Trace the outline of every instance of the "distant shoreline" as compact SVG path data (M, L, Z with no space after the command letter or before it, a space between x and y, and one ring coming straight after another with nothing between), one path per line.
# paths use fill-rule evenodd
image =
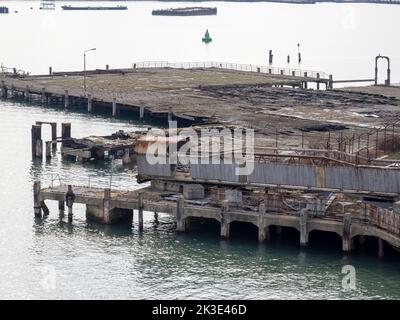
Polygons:
M353 4L357 3L364 4L400 4L400 0L60 0L63 2L150 2L148 1L157 2L232 2L255 3L253 2L262 3L260 2L269 3L275 3L298 4L309 4L330 3L334 3ZM21 0L24 1L32 1L30 0ZM36 0L37 2L42 1L40 0ZM14 0L17 1L22 1L20 0Z

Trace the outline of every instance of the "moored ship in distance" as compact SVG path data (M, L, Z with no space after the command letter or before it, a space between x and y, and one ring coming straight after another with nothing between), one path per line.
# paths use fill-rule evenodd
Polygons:
M175 8L165 9L153 10L151 15L172 16L187 16L208 15L216 15L217 13L217 8L215 7L187 7L183 8Z
M8 14L9 12L9 11L8 7L2 6L0 8L0 14Z
M74 6L66 5L61 7L64 10L126 10L129 8L126 6L120 6L122 5L114 6Z

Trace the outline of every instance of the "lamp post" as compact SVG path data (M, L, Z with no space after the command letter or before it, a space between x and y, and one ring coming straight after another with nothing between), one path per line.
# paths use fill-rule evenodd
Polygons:
M93 48L91 49L85 50L84 53L84 91L86 95L86 53L91 51L95 51L96 49L97 48Z

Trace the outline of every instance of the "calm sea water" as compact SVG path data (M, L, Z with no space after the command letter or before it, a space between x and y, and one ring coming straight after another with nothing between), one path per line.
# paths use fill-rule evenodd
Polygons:
M0 218L0 298L106 299L187 298L311 299L400 298L400 257L387 249L385 259L377 259L376 243L371 242L348 257L342 255L340 237L312 233L310 249L303 251L298 249L298 233L287 231L261 246L257 241L257 230L249 225L233 225L231 241L220 241L218 223L194 224L190 233L179 235L174 232L173 218L161 214L156 225L152 213L145 213L144 233L137 232L137 215L132 222L117 226L100 226L86 221L84 207L76 205L73 224L58 216L57 203L49 202L50 215L42 221L33 218L32 181L39 178L49 184L52 175L59 174L63 181L87 184L90 178L92 184L107 186L113 173L112 186L118 188L137 188L134 169L123 167L120 162L82 165L61 161L59 154L49 162L32 162L30 154L30 127L36 121L72 122L72 135L77 137L140 128L145 124L126 119L113 120L104 115L90 116L83 113L66 113L53 109L0 101ZM1 2L19 13L0 16L0 30L13 30L2 34L3 44L0 59L7 66L17 65L32 72L45 73L50 64L56 69L76 69L81 63L83 49L96 46L98 50L91 53L87 64L92 68L102 67L107 63L114 67L125 67L138 60L163 60L178 61L215 60L264 64L267 49L274 48L277 64L284 65L286 53L296 54L296 42L302 42L303 68L319 69L346 77L369 76L373 70L372 59L375 53L389 54L393 60L393 76L399 78L399 45L390 34L399 28L399 7L356 5L293 6L276 4L249 4L217 3L218 17L183 18L153 17L149 14L153 8L171 7L172 3L128 3L128 12L74 13L61 11L45 12L37 10L39 2ZM347 292L342 289L342 267L349 264L356 268L356 289ZM215 40L210 46L203 46L199 40L207 27ZM44 139L50 138L50 128L45 128Z

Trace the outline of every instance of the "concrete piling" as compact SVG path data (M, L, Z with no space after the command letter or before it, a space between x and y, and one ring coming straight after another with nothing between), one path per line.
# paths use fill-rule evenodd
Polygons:
M34 209L34 213L35 217L40 218L41 218L42 214L42 211L40 195L41 185L40 181L34 181L33 188Z
M138 198L138 227L139 231L142 231L143 229L143 214L144 204L143 193L139 193Z
M142 105L140 108L140 113L139 118L142 119L144 118L144 108Z
M103 222L107 224L110 223L111 219L111 215L110 217L111 211L111 190L110 188L106 188L105 190L104 188L103 203Z
M113 97L112 102L112 115L114 118L117 114L117 104L116 99L117 98Z
M88 94L87 97L87 110L90 114L92 111L92 98L91 94Z
M63 214L65 210L65 201L58 201L58 206L60 214L62 213Z
M36 125L32 125L31 134L32 157L32 158L41 157L42 155L41 144L42 146L41 133L41 125L40 125L34 124Z
M266 208L264 203L261 203L259 206L258 226L258 239L261 244L262 242L266 241L264 240L269 238L269 227L267 226L265 226L265 218Z
M41 104L44 105L46 104L46 89L44 88L42 88L41 93Z
M25 88L24 97L26 102L29 102L30 98L30 93L29 95L30 89L29 91L29 87L28 84Z
M179 232L183 232L186 230L185 226L184 207L184 198L183 196L179 196L177 200L176 215L177 227L177 231Z
M66 90L64 92L64 107L67 109L69 106L69 92L70 91Z
M221 222L220 220L221 226L221 233L220 231L221 238L225 239L229 239L230 233L230 222L228 218L227 220L226 213L229 212L229 204L227 200L224 200L222 204L221 213Z
M70 139L71 137L71 123L62 123L62 146L64 146L64 140Z
M343 226L342 245L342 250L345 252L351 252L352 248L352 241L351 228L352 220L351 213L345 213L343 219Z
M309 235L307 226L308 224L308 211L304 209L303 208L300 212L300 246L303 247L307 247L308 245Z
M316 86L317 84L317 90L320 90L320 83L321 82L317 81ZM320 73L316 73L318 74L316 75L318 80L320 78Z
M46 158L49 159L50 159L52 155L51 156L52 145L52 141L46 141L45 145L46 151Z

